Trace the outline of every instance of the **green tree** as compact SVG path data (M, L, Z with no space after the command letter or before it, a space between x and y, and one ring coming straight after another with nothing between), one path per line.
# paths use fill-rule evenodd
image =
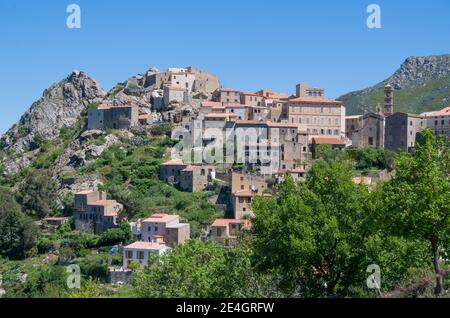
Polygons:
M355 185L351 179L351 167L345 161L335 161L330 164L320 160L309 172L306 183L297 183L290 177L279 187L276 195L271 198L257 198L252 206L256 216L253 222L252 232L254 237L253 244L255 252L255 262L261 271L279 269L283 274L282 287L290 296L315 297L324 296L328 294L344 295L353 284L363 281L361 276L365 270L365 238L367 234L367 211L369 207L369 193L366 188Z
M428 241L431 248L431 257L436 275L436 284L435 293L440 294L443 289L443 278L440 274L440 250L448 241L450 230L450 152L447 141L437 137L428 129L423 131L421 139L416 145L413 155L405 154L399 154L395 162L395 176L383 186L383 201L381 206L383 213L382 217L386 224L391 224L392 233L415 239Z
M17 195L18 202L22 205L23 209L28 215L38 217L40 220L56 210L57 194L57 184L51 177L48 171L40 170L35 170L26 177L20 186Z
M0 187L0 254L13 258L23 258L27 256L32 252L36 245L37 229L30 218L29 218L21 211L21 207L14 199L14 197L8 189Z
M149 298L192 298L219 297L222 295L221 286L217 285L217 280L224 271L225 263L225 258L223 248L212 242L206 243L196 240L190 240L184 244L176 247L163 256L160 262L154 261L148 266L144 272L137 273L133 281L134 288L138 296Z

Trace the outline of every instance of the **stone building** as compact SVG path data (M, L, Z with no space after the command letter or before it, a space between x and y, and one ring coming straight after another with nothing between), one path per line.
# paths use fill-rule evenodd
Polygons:
M395 151L400 150L406 152L411 152L413 149L417 138L420 133L426 126L426 119L422 116L414 114L398 112L386 117L385 130L385 149Z
M210 231L210 235L211 239L220 244L222 244L225 246L233 246L237 244L238 236L241 230L246 229L250 229L252 223L248 220L242 219L216 219L211 226Z
M251 209L251 205L253 198L259 196L270 197L271 195L253 191L249 190L241 190L243 191L238 191L231 194L231 198L233 213L235 219L241 219L245 217L254 217L254 213Z
M214 172L214 167L209 165L193 165L184 163L180 160L171 160L164 163L160 166L160 179L178 187L182 190L190 192L202 192L212 181L212 176Z
M249 190L258 192L262 193L264 191L268 189L267 176L258 176L251 173L237 172L233 171L231 179L231 192L235 193L239 191Z
M435 132L436 135L442 135L446 136L450 139L450 106L438 111L432 112L430 114L426 115L426 126Z
M117 225L117 219L118 215L123 209L123 205L114 200L108 200L106 192L87 190L76 193L74 199L73 218L76 231L91 232L99 234Z
M384 148L385 117L382 114L368 113L363 115L349 116L346 117L346 136L352 143L351 147L369 147Z
M137 105L117 106L113 106L101 105L95 109L89 110L88 113L88 130L96 129L105 130L110 129L114 129L127 130L134 126L136 126L139 122L138 115L139 117L139 110Z
M150 242L169 245L167 246L172 246L184 243L186 240L190 239L190 227L189 223L180 223L180 217L177 215L171 215L164 213L155 213L148 218L141 221L141 241Z
M240 104L241 102L240 97L240 93L239 91L227 88L222 88L220 89L215 91L213 95L213 99L218 102L222 102L224 104L231 103L236 104Z
M251 107L259 106L263 106L263 103L264 97L258 94L254 93L246 92L242 92L240 95L240 103L244 105L247 105Z
M307 132L312 135L345 136L345 108L340 101L318 97L300 97L287 100L287 114L289 123L298 125L299 129Z
M324 89L322 88L311 88L308 83L301 83L296 85L296 96L297 98L304 97L317 97L321 98L324 97Z

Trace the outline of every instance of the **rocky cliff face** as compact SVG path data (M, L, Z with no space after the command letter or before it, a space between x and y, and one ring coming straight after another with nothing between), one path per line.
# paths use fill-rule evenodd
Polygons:
M106 94L95 80L82 72L75 71L65 79L45 90L42 97L32 105L28 111L22 116L18 123L13 126L3 137L5 150L12 148L16 153L24 153L32 141L34 137L38 135L47 140L52 140L58 137L61 129L73 126L79 118L81 113L89 104L102 101Z
M36 150L31 150L33 144L38 135L40 139L50 141L56 139L60 134L62 128L72 128L79 119L82 112L89 104L102 101L106 94L95 80L82 72L74 71L68 77L45 90L42 97L34 103L15 125L1 137L1 150L9 155L0 159L5 174L14 174L30 164L36 154Z
M371 87L362 90L349 93L338 98L342 101L347 108L347 114L352 115L375 110L377 103L383 104L383 91L386 84L392 85L394 89L394 111L401 111L418 113L440 109L450 104L450 55L441 55L437 56L417 57L408 57L396 72L386 80Z

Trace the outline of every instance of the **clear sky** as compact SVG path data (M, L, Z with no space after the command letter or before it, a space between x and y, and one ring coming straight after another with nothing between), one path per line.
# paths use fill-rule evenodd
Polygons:
M267 88L292 93L296 83L303 81L325 88L327 96L335 98L346 92L370 86L390 76L408 56L450 53L450 0L369 0L316 0L312 1L280 0L105 0L0 0L0 133L5 132L42 93L45 88L64 78L74 69L82 70L99 81L105 91L122 81L153 66L164 69L170 66L196 66L219 76L223 86L249 91ZM81 7L81 29L74 30L66 28L66 7L74 2ZM371 2L381 6L381 29L368 29L366 23L368 15L366 8Z

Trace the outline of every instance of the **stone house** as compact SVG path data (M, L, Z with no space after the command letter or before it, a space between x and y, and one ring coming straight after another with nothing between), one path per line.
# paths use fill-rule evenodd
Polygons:
M156 242L170 246L181 244L190 238L190 227L189 223L180 223L180 217L177 215L171 215L163 213L156 213L150 217L141 221L141 240L147 242Z
M137 105L118 106L113 106L101 105L95 109L89 110L88 113L88 130L96 129L105 130L110 129L114 129L127 130L134 126L138 124L139 120L138 118L139 114L139 110Z
M420 133L426 126L427 119L422 116L408 113L396 112L386 118L385 129L385 149L395 151L411 152Z
M352 143L351 147L367 147L384 148L385 119L384 115L380 114L372 113L366 113L368 114L353 116L346 116L346 136Z
M308 83L301 83L296 85L296 97L316 97L320 98L324 97L324 89L322 88L311 88Z
M431 113L426 116L426 126L435 132L436 135L442 135L446 136L450 139L450 106L438 111L436 111Z
M213 96L214 100L218 102L222 102L224 104L228 103L239 104L241 103L240 94L240 92L235 90L226 88L222 88L214 92Z
M123 205L114 200L108 200L106 192L87 190L75 193L73 218L76 231L91 232L99 234L117 225L117 216L123 209Z
M190 192L200 192L204 190L212 181L212 175L214 171L214 167L207 165L188 165L185 169L181 170L181 174L179 177L179 186L182 190Z
M253 211L251 209L251 204L254 197L259 196L270 197L270 194L265 194L256 192L249 190L242 190L244 191L239 191L232 193L231 198L233 213L235 219L241 219L249 216L254 217Z
M246 92L242 92L240 95L240 102L241 104L251 106L251 107L256 106L263 106L263 103L264 97L258 94L254 93Z
M231 192L234 193L240 191L249 190L261 193L268 189L267 177L263 176L259 176L251 173L238 172L232 171L231 182Z
M234 246L237 242L238 236L240 231L244 229L248 229L251 227L251 223L249 220L241 219L216 219L210 228L210 235L211 239L220 244L227 246Z

